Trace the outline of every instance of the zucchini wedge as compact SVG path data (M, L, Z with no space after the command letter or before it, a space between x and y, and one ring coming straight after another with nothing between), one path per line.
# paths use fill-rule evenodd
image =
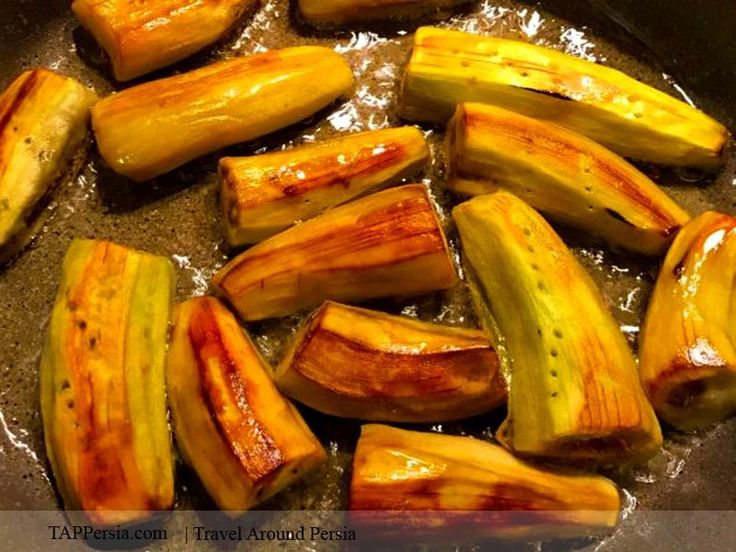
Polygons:
M288 315L317 306L326 300L355 301L394 296L411 296L451 288L458 280L444 234L426 189L421 185L407 185L389 189L329 210L317 217L287 230L255 246L236 257L215 275L213 282L245 321L253 321Z
M663 254L676 233L689 219L689 215L652 181L620 157L589 139L556 125L543 122L494 106L474 103L464 103L459 105L448 127L446 146L449 162L449 187L457 193L472 195L489 193L501 188L514 193L535 208L558 220L601 236L611 244L647 255Z
M293 483L324 460L326 456L324 449L311 432L296 409L278 392L271 379L266 366L254 345L233 316L218 300L210 297L200 297L178 305L167 363L167 380L177 443L186 461L195 469L208 492L220 508L228 512L244 511L267 499Z
M527 116L556 123L590 138L623 156L666 165L715 168L723 164L728 132L723 125L691 106L613 69L550 49L515 40L501 39L430 27L422 27L416 32L413 52L403 82L402 114L407 120L445 122L451 118L457 104L464 102L481 102L512 110Z
M381 425L363 425L354 458L350 490L350 517L353 522L370 525L373 534L397 539L420 538L469 542L487 538L528 540L595 535L612 531L618 521L621 500L615 484L604 477L552 471L538 468L516 458L502 447L473 438L403 430Z
M665 259L651 299L642 332L640 370L645 389L660 417L675 427L686 430L702 428L736 414L736 316L734 296L736 277L736 218L715 212L705 212L697 217L679 233Z
M169 316L174 287L174 270L170 260L103 241L75 240L68 250L41 360L41 409L47 454L66 510L82 511L93 525L105 526L146 521L157 511L172 509L174 498L171 440L167 420L164 371Z
M296 123L325 107L350 90L353 83L352 71L343 57L327 47L302 46L280 49L215 63L190 72L132 87L102 100L93 108L92 121L101 155L113 170L136 181L143 181L167 172L202 155L236 143L251 140Z
M481 305L479 309L487 327L497 327L510 358L511 372L508 416L498 436L506 446L520 455L573 460L602 465L644 460L655 454L662 444L662 436L654 412L643 391L633 356L624 337L591 279L547 222L535 211L514 195L501 191L492 194L479 196L456 207L452 212L461 237L463 253Z
M276 384L286 395L323 413L341 417L375 421L410 422L437 422L461 419L484 413L505 403L506 389L495 351L484 331L462 328L451 328L326 301L303 325L293 345L274 376Z
M422 133L414 127L402 127L347 135L323 142L283 151L248 157L227 157L220 160L219 171L221 184L220 197L223 224L228 243L233 246L257 243L294 225L317 215L326 209L344 203L370 191L375 191L412 175L429 161L430 151Z
M303 18L311 24L319 28L333 28L341 25L365 22L395 19L403 19L435 13L442 10L446 11L456 6L468 3L472 0L299 0L298 5Z
M39 68L22 73L0 96L0 263L5 262L22 248L32 236L47 198L62 175L69 169L76 169L72 161L87 135L90 108L97 100L95 93L76 81L43 68Z
M114 76L119 81L127 81L181 60L224 38L245 12L250 10L257 4L256 0L73 0L72 10L81 23L95 38L109 55Z

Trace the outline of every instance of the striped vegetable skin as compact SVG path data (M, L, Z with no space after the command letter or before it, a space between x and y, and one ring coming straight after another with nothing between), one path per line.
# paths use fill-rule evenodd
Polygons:
M620 504L619 492L612 482L602 477L541 469L516 458L502 447L473 438L403 430L381 425L364 425L355 451L350 489L350 515L352 523L369 525L372 535L400 539L409 537L414 542L423 538L435 542L444 540L470 542L487 538L529 540L593 535L609 532L617 525Z
M115 78L120 81L130 80L183 59L223 38L244 14L256 6L257 0L73 0L72 9L79 21L87 28L109 55Z
M429 148L421 132L414 127L403 127L346 135L330 140L283 151L248 157L227 157L220 160L219 171L221 184L220 199L223 225L228 242L234 246L256 243L319 214L326 209L346 202L366 193L385 187L413 174L429 161Z
M540 121L494 106L472 103L460 104L448 127L446 146L450 167L449 187L458 193L478 195L504 188L555 219L601 236L611 244L644 254L655 255L664 253L676 233L689 219L689 215L647 177L620 157L589 139L558 126Z
M64 173L76 167L72 160L87 135L90 108L98 99L93 92L74 80L45 69L40 68L22 73L0 96L0 262L6 261L28 242L40 220L39 216L52 189Z
M663 419L678 428L688 430L702 428L736 414L736 365L734 293L736 278L736 218L715 212L704 212L680 231L665 259L651 299L642 332L640 369L645 388L656 410Z
M170 307L174 285L174 270L168 259L136 251L105 241L76 240L71 244L64 261L62 277L41 360L41 405L47 454L66 509L83 510L91 524L104 526L145 521L156 511L172 508L174 499L173 465L164 386L164 365Z
M232 260L213 278L213 282L244 319L251 321L287 315L319 305L326 300L355 301L394 296L410 296L450 288L458 281L444 235L431 201L423 185L407 185L386 190L336 208L260 243Z
M473 198L452 211L461 236L462 248L486 324L497 327L511 362L511 376L508 417L498 436L508 448L522 455L573 460L603 465L648 459L657 452L662 442L661 432L652 408L643 392L633 356L616 322L607 310L595 285L559 237L538 213L518 198L504 191Z
M327 48L312 45L274 50L254 55L218 62L190 72L136 86L106 98L97 104L91 114L100 154L117 173L141 182L167 172L202 155L233 144L254 139L296 123L322 109L350 90L353 83L352 71L343 57Z
M505 403L506 389L495 352L483 330L452 328L331 302L327 302L307 320L274 377L277 385L285 394L319 411L336 416L376 421L411 422L434 422L454 420L481 414Z
M185 458L198 474L208 492L221 509L230 512L244 511L267 499L294 482L325 459L325 452L294 407L278 392L258 351L230 312L216 298L202 297L178 305L167 365L167 380L177 442Z
M406 71L403 86L402 115L409 120L445 122L452 116L457 104L464 102L481 102L512 110L527 116L556 123L591 138L623 156L666 165L715 168L723 164L728 132L724 126L691 106L613 69L550 49L520 41L479 36L462 32L423 26L415 35L414 49Z

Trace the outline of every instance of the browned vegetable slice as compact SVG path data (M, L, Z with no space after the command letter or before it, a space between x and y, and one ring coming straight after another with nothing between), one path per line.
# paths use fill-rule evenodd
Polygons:
M286 315L321 304L325 300L357 301L381 297L415 295L448 288L456 284L457 278L444 235L431 201L423 185L407 185L383 191L330 210L319 216L262 242L238 256L217 273L213 281L245 320L258 320Z
M676 427L689 430L706 426L736 414L736 314L734 296L736 277L736 218L715 212L704 212L680 231L665 259L652 296L642 332L640 369L645 388L657 411L662 418Z
M343 57L331 49L315 46L302 46L275 50L219 62L185 73L132 87L102 100L92 112L92 120L100 153L113 170L131 179L142 181L167 172L198 157L229 145L254 139L296 123L325 107L351 89L353 81L352 71Z
M413 127L402 127L347 135L323 142L274 153L238 158L228 157L221 160L219 166L221 185L220 200L225 231L228 242L235 246L256 243L319 214L326 209L344 203L370 191L374 191L412 175L429 160L429 149L421 132Z
M200 297L178 305L167 364L167 380L177 442L185 458L198 474L208 492L221 509L234 512L247 510L289 486L325 459L325 451L291 403L280 394L271 380L267 368L254 345L231 313L216 298Z
M327 302L307 320L275 376L276 385L288 396L319 411L336 416L376 421L417 422L447 421L469 417L486 412L504 403L506 398L505 383L501 375L497 356L484 332L472 329L446 327L365 309Z
M638 170L617 155L589 139L556 125L536 120L495 106L473 103L460 104L448 127L447 150L450 166L449 186L456 192L471 195L478 195L504 189L515 194L534 207L556 219L601 236L610 243L639 253L653 255L663 253L680 227L689 220L690 216L653 182Z
M516 196L500 191L477 197L456 207L452 213L460 234L464 256L485 325L499 330L503 345L510 359L511 371L508 417L498 436L505 445L520 455L580 461L606 465L644 460L656 454L662 443L660 428L653 410L642 389L633 355L617 323L608 311L595 284L560 238L540 215Z
M714 168L722 165L729 132L723 125L690 105L611 68L544 47L517 40L504 39L433 27L421 27L415 34L414 47L403 82L402 115L409 120L443 122L450 119L457 105L463 102L479 102L509 109L527 116L553 122L589 137L623 156L660 164Z
M80 163L71 162L86 137L90 110L98 98L93 92L75 80L39 67L21 74L0 96L0 262L4 262L27 243L39 222L44 202L61 176L69 169L75 169Z
M64 261L62 276L41 360L41 405L47 454L65 507L69 510L83 510L91 523L102 526L144 521L155 511L172 508L174 499L171 441L167 420L164 378L164 366L170 307L174 286L173 267L168 259L133 250L105 241L77 240L71 244Z
M535 467L516 458L501 447L473 438L403 430L381 425L365 425L362 430L355 454L350 489L351 520L373 525L372 534L395 538L422 537L432 540L445 539L465 542L485 538L507 538L531 540L542 538L579 536L608 532L616 526L620 507L619 494L615 485L603 477L552 471Z
M109 55L115 78L121 81L130 80L183 59L223 38L246 11L250 10L257 4L257 0L73 0L72 9L79 20L93 35Z

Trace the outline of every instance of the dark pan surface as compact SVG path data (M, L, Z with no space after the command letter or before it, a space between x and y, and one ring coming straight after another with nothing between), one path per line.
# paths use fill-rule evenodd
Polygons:
M45 459L38 403L38 364L42 338L57 287L62 257L72 237L107 238L173 258L179 268L178 300L206 292L209 276L227 259L216 220L215 154L151 182L137 185L111 174L93 150L79 177L59 186L39 235L17 260L0 271L0 510L56 509L58 503ZM733 123L736 79L730 69L736 57L725 25L728 9L715 0L690 2L691 15L678 0L645 2L597 0L589 3L550 1L531 4L503 0L481 2L467 11L452 15L451 26L511 37L522 37L602 61L677 96L693 89L692 100L725 123ZM395 112L397 86L414 27L393 25L367 31L322 36L295 22L287 0L264 0L260 9L224 44L159 75L194 67L212 59L289 45L316 43L338 46L352 62L358 81L355 94L301 125L262 141L229 148L227 154L243 154L281 148L335 134L399 124ZM646 466L611 475L636 499L639 508L665 510L736 510L736 422L732 421L689 436L668 431L664 451ZM100 53L70 15L68 0L3 0L0 4L0 85L4 86L22 70L40 64L78 78L104 94L112 90ZM657 264L617 253L564 228L560 232L594 276L635 348L639 322L656 274ZM307 411L306 419L331 452L326 467L265 505L271 509L344 509L350 458L360 424L338 421ZM694 213L710 208L735 213L733 159L717 177L645 167L679 201ZM463 286L452 292L407 302L383 302L374 306L452 325L473 325L475 321ZM300 317L249 326L268 359L274 363ZM191 471L179 466L178 507L212 508ZM440 425L430 429L489 438L503 416L499 413L462 423ZM423 177L444 209L452 199L442 189L442 157ZM672 8L670 25L679 35L664 31L666 9ZM442 138L438 129L427 129L436 150ZM662 74L674 70L678 80Z

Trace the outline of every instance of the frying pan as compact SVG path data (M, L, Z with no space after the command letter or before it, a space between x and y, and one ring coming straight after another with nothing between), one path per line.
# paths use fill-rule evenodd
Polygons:
M0 272L0 510L55 510L59 505L45 458L38 402L38 364L42 338L57 287L62 257L72 237L92 237L112 240L173 258L179 269L178 299L206 292L209 276L227 259L216 218L215 154L153 181L136 186L108 170L92 148L80 175L57 188L38 236L22 254ZM672 94L690 99L734 130L736 107L736 50L731 27L736 15L734 4L717 0L592 0L588 2L553 0L530 3L486 0L454 14L454 24L507 36L521 36L603 61ZM412 26L395 24L329 35L313 31L299 22L287 0L263 0L260 10L223 43L155 76L195 67L216 58L273 47L309 43L339 44L355 67L359 83L355 97L336 104L302 124L261 141L228 148L229 155L254 153L345 132L398 123L394 110L400 68L408 51ZM640 510L736 510L736 422L730 421L709 430L687 435L668 430L665 450L647 466L613 477L636 498ZM119 87L109 77L102 55L71 15L68 0L3 0L0 4L0 85L4 86L21 71L35 65L48 66L80 79L105 95ZM594 276L635 348L639 321L656 275L657 264L616 253L573 231L561 228L562 235ZM263 509L344 509L350 459L360 424L332 419L304 409L307 421L331 452L327 466L266 504ZM692 213L711 208L736 213L733 160L717 175L643 167ZM371 306L450 324L473 324L466 291L461 290L405 302L384 301ZM249 326L267 359L275 362L300 317ZM178 508L214 508L189 469L179 465ZM421 428L482 436L495 429L502 415L498 413L465 422ZM440 185L441 158L423 177L443 205L448 199ZM48 540L27 541L28 549L46 548ZM612 540L606 550L633 549ZM442 138L438 128L429 137L435 148ZM713 540L713 549L725 549Z

